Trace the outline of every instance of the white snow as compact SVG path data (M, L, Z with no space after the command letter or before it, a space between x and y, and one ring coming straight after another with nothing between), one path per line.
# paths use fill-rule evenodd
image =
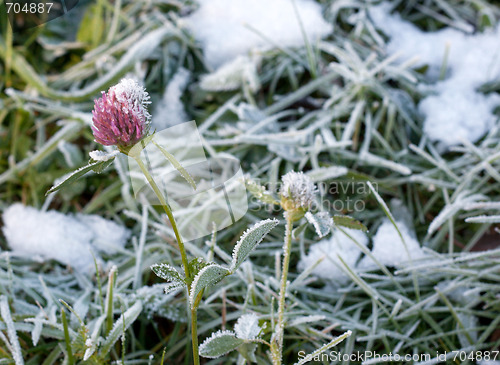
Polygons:
M419 103L419 110L425 118L424 131L432 141L436 141L445 147L457 145L464 139L474 142L481 138L492 126L498 118L491 113L500 103L500 96L494 93L485 95L475 90L485 83L497 79L500 75L500 25L494 29L473 35L469 35L457 30L448 28L435 32L423 32L411 23L404 20L397 14L390 15L391 4L384 3L370 8L370 15L376 26L390 38L387 48L388 54L399 54L402 61L417 58L417 66L429 66L426 76L433 85L420 85L421 91L428 95ZM446 59L447 68L444 80L439 80L440 70Z
M414 232L408 228L405 223L398 221L396 223L406 244L406 248L394 225L389 219L385 219L377 231L373 239L373 247L371 252L377 261L387 266L399 268L403 266L410 261L420 259L425 255L421 248L419 243L416 239ZM365 256L359 263L358 268L362 270L371 270L380 268L369 256Z
M300 25L302 23L309 41L313 43L317 40L329 34L332 30L332 25L327 23L322 16L322 7L317 3L310 0L295 0L297 11L295 11L292 0L199 0L200 6L198 10L184 19L186 25L202 45L207 64L214 69L240 55L246 55L252 50L268 49L276 46L283 47L299 47L305 44Z
M190 79L190 72L186 69L180 68L171 79L168 84L161 100L157 105L154 111L152 121L153 127L160 131L169 127L188 121L188 116L185 110L183 102L181 99L183 93L187 86Z
M53 211L42 212L32 207L26 207L18 202L6 209L3 215L4 226L3 231L9 246L14 253L31 257L40 257L45 260L53 259L70 266L79 271L90 273L94 271L94 261L92 253L98 258L97 251L112 253L124 246L130 234L126 228L116 223L95 215L68 215Z
M299 269L304 270L314 264L324 256L324 260L313 269L312 274L324 279L329 279L334 283L341 284L348 281L348 277L342 264L337 255L341 256L345 263L353 270L361 254L361 251L351 238L338 229L336 229L330 238L322 240L311 246L308 254L299 260ZM366 234L359 230L347 229L343 230L360 244L366 246L368 242L368 238Z

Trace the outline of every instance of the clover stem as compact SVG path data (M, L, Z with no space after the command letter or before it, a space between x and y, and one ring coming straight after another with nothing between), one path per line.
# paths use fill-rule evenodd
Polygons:
M187 278L190 283L190 275L186 251L175 220L170 207L166 201L154 180L139 156L134 158L160 202L171 224L179 246L186 278ZM191 310L191 333L193 349L193 357L194 365L200 365L197 332L197 310L196 307Z
M283 248L283 264L281 277L279 298L278 315L278 322L272 337L271 344L271 352L273 365L280 365L282 361L282 352L284 329L284 321L285 303L289 265L290 261L292 237L293 219L292 215L288 212L284 212L286 223L285 238Z
M192 338L193 356L194 365L198 365L200 364L199 355L199 350L197 332L197 308L193 308L192 310L191 308L191 334Z
M163 195L159 189L153 178L139 156L134 158L151 187L155 193L161 204L171 224L177 241L179 246L180 251L186 279L190 280L190 275L187 257L186 251L181 237L174 217L170 207L166 201Z

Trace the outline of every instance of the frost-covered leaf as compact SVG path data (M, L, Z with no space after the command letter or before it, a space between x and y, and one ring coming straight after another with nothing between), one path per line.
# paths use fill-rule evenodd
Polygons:
M116 342L120 337L137 318L142 311L143 306L141 301L136 301L133 306L128 309L114 324L112 329L109 334L106 338L101 348L101 354L107 354L111 348Z
M232 61L225 64L213 73L205 75L201 78L200 86L203 90L210 91L224 91L235 90L247 85L251 92L256 92L260 87L260 81L257 72L257 66L255 61L246 56L238 56Z
M72 183L82 176L91 171L93 171L97 173L101 173L106 167L110 165L114 158L106 161L95 161L91 160L89 164L71 173L66 177L65 177L63 181L58 183L46 192L46 195L57 191L63 187L68 185Z
M175 290L185 287L186 283L184 279L178 271L173 267L167 264L155 264L151 266L152 271L159 277L167 281L168 283L165 288L165 293L167 294Z
M348 174L348 169L343 166L332 166L330 167L324 167L311 170L305 174L310 177L313 182L318 182L336 178Z
M327 235L330 231L333 224L333 220L330 216L328 212L321 212L314 214L308 212L304 215L309 223L312 224L318 236L321 238Z
M216 284L221 281L224 277L230 274L229 270L217 264L210 264L202 269L199 273L195 276L191 285L190 294L189 298L191 307L192 309L196 304L196 299L200 292L207 287L212 286Z
M217 331L219 332L212 333L211 337L207 338L199 347L199 351L201 356L208 358L217 358L228 353L229 352L234 350L244 343L244 340L236 338L235 334L231 331Z
M245 232L240 238L235 247L233 251L231 267L230 268L231 272L234 272L244 261L248 257L251 252L262 240L279 222L277 219L269 219L258 222L254 225Z
M256 339L259 335L262 329L259 325L258 318L253 312L249 314L245 314L240 317L235 325L234 330L237 338L244 340L252 340Z
M301 358L295 365L302 365L312 361L315 357L340 343L350 336L351 336L352 332L351 331L347 331L342 335L338 336L328 343L319 348L313 352Z
M428 235L432 234L448 220L461 210L465 209L467 206L480 200L484 200L486 197L480 194L473 194L469 196L470 192L464 191L456 197L455 201L450 204L447 204L441 211L434 219L429 226L428 231Z
M11 354L12 352L12 357L16 365L23 365L24 362L20 345L18 337L16 331L14 322L12 318L9 306L7 297L3 295L0 298L0 314L3 321L7 330L7 334L9 338Z
M152 271L159 277L169 282L183 282L184 280L177 270L173 267L167 264L155 264L151 266Z
M470 217L465 219L465 222L470 223L490 223L488 224L500 223L500 215L479 215L481 216Z
M195 276L196 277L199 272L205 267L211 264L202 258L198 257L193 259L188 263L188 267L191 278L191 282Z
M362 230L360 231L366 232L368 231L367 227L357 220L349 216L346 216L337 215L333 216L333 221L336 225L352 229Z
M190 175L175 157L171 154L165 149L153 140L154 145L160 150L160 151L164 156L181 175L191 186L195 191L196 189L196 184L192 177Z

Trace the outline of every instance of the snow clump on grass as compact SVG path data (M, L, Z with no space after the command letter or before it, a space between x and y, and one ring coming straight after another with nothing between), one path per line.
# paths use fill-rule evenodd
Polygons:
M96 253L100 251L111 254L124 247L130 233L125 227L96 215L67 215L54 211L43 212L31 207L27 207L21 204L14 204L5 210L3 217L4 224L3 231L9 246L15 254L31 257L40 257L45 260L53 259L70 266L81 272L92 273L95 269L93 254L97 257Z
M294 11L294 3L290 0L199 0L200 8L184 20L186 25L193 33L196 39L202 43L207 64L214 69L240 55L245 55L250 51L256 49L268 49L277 46L285 48L290 47L304 47L305 41L300 24L302 23L309 42L313 43L317 40L326 36L332 31L332 25L327 23L322 16L322 7L317 3L310 0L294 0L298 11Z

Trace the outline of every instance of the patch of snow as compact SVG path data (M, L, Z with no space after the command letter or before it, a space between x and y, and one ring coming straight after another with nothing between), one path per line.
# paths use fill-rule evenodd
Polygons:
M91 252L101 251L112 254L118 248L123 248L130 234L127 229L113 222L95 215L68 215L53 211L42 212L32 207L26 207L20 203L12 205L6 209L3 215L4 226L3 231L9 246L15 254L39 257L43 259L53 259L70 266L81 272L94 273L94 259Z
M300 25L301 21L309 41L313 43L317 40L331 33L333 27L323 19L321 5L311 0L295 0L297 11L295 11L292 0L199 0L200 6L198 10L184 19L187 28L191 30L197 40L202 43L207 64L214 69L240 55L246 55L252 50L268 49L278 45L282 47L296 47L305 45Z
M190 72L186 69L180 68L170 80L165 90L162 98L160 102L156 104L156 107L153 114L152 123L153 127L159 131L178 124L188 121L188 116L185 110L183 102L181 99L183 93L187 86L190 79Z
M420 85L421 90L428 95L419 103L419 110L425 118L424 131L432 141L436 141L445 147L461 144L463 139L474 142L481 138L494 124L498 118L493 113L494 108L500 105L500 96L494 93L487 95L478 92L477 88L487 82L500 78L500 41L500 25L483 33L468 35L455 29L447 28L434 32L423 32L411 23L404 20L397 14L390 14L391 4L384 3L370 8L370 15L376 26L391 38L386 48L389 54L399 54L403 60L416 58L416 66L428 66L427 76L433 85ZM447 71L444 80L439 81L440 70L446 61Z
M347 282L349 277L345 272L345 269L338 257L339 255L351 269L354 269L362 251L358 247L348 236L338 229L336 229L330 238L322 240L311 246L308 254L299 260L299 269L304 270L313 265L319 260L324 257L324 259L312 270L312 274L324 279L330 280L334 283L342 284ZM358 230L348 229L343 230L360 244L366 246L368 242L368 236L363 232Z
M413 231L409 229L407 225L400 221L395 221L406 244L406 249L395 227L389 219L385 219L377 231L373 239L373 248L371 252L377 261L387 266L399 268L402 267L411 260L421 259L425 255L418 242ZM377 264L367 255L359 263L358 268L362 270L375 270L379 268Z

